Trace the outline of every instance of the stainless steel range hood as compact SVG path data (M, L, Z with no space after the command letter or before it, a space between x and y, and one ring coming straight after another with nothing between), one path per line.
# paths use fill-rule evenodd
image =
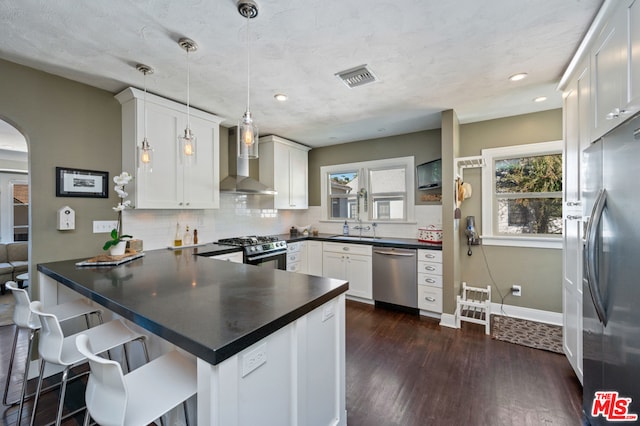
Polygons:
M249 160L238 158L237 153L236 134L234 129L229 129L229 176L225 177L220 183L220 192L227 193L242 194L276 195L277 191L253 178L249 177Z

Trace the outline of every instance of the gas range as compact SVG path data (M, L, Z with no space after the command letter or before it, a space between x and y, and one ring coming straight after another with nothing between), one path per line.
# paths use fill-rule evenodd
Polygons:
M242 236L244 237L227 238L218 240L217 244L242 247L244 253L245 263L253 263L255 260L286 253L287 249L286 241L280 239L274 236Z

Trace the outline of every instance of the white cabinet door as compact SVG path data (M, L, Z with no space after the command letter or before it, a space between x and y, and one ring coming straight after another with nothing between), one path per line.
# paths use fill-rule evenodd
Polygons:
M372 299L372 257L370 256L349 254L350 255L346 255L346 280L349 281L349 289L346 294L370 300Z
M326 250L323 254L323 271L322 275L323 277L339 279L346 279L345 262L345 255L339 254L340 253L326 252Z
M145 108L142 92L133 88L129 88L115 96L122 105L122 168L135 176L133 189L127 188L134 202L134 208L155 209L207 209L219 207L219 128L220 118L208 113L192 109L190 119L192 131L197 138L196 163L186 167L182 162L177 141L178 136L184 132L187 120L185 106L154 95L147 94L146 110L147 136L153 150L153 173L146 173L138 168L138 147L144 136Z
M308 151L295 148L289 148L289 208L302 209L308 208L308 186L307 182L308 178Z
M323 261L322 242L318 241L307 241L307 273L311 275L323 276Z
M626 32L627 28L625 8L619 8L610 18L597 40L591 53L591 68L593 73L592 86L594 117L592 131L592 138L598 138L621 122L626 116L623 106L623 96L627 87L627 36Z

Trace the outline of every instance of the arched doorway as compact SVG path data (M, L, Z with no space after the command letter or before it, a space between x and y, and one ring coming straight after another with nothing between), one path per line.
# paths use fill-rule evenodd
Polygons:
M8 122L0 119L0 243L5 244L20 242L27 243L30 239L30 208L28 162L28 144L23 134ZM27 255L28 247L18 244L12 244L0 252L0 257L6 257L1 261L13 265L17 257L24 266L17 267L13 266L12 270L7 269L0 272L0 289L4 295L4 283L9 280L15 280L18 273L27 271L28 266L23 263L28 261Z

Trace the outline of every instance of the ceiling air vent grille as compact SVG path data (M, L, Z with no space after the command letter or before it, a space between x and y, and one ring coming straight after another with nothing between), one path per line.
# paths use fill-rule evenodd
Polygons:
M365 65L364 65L334 74L339 78L340 78L347 87L352 88L372 83L378 81L378 79L372 71Z

